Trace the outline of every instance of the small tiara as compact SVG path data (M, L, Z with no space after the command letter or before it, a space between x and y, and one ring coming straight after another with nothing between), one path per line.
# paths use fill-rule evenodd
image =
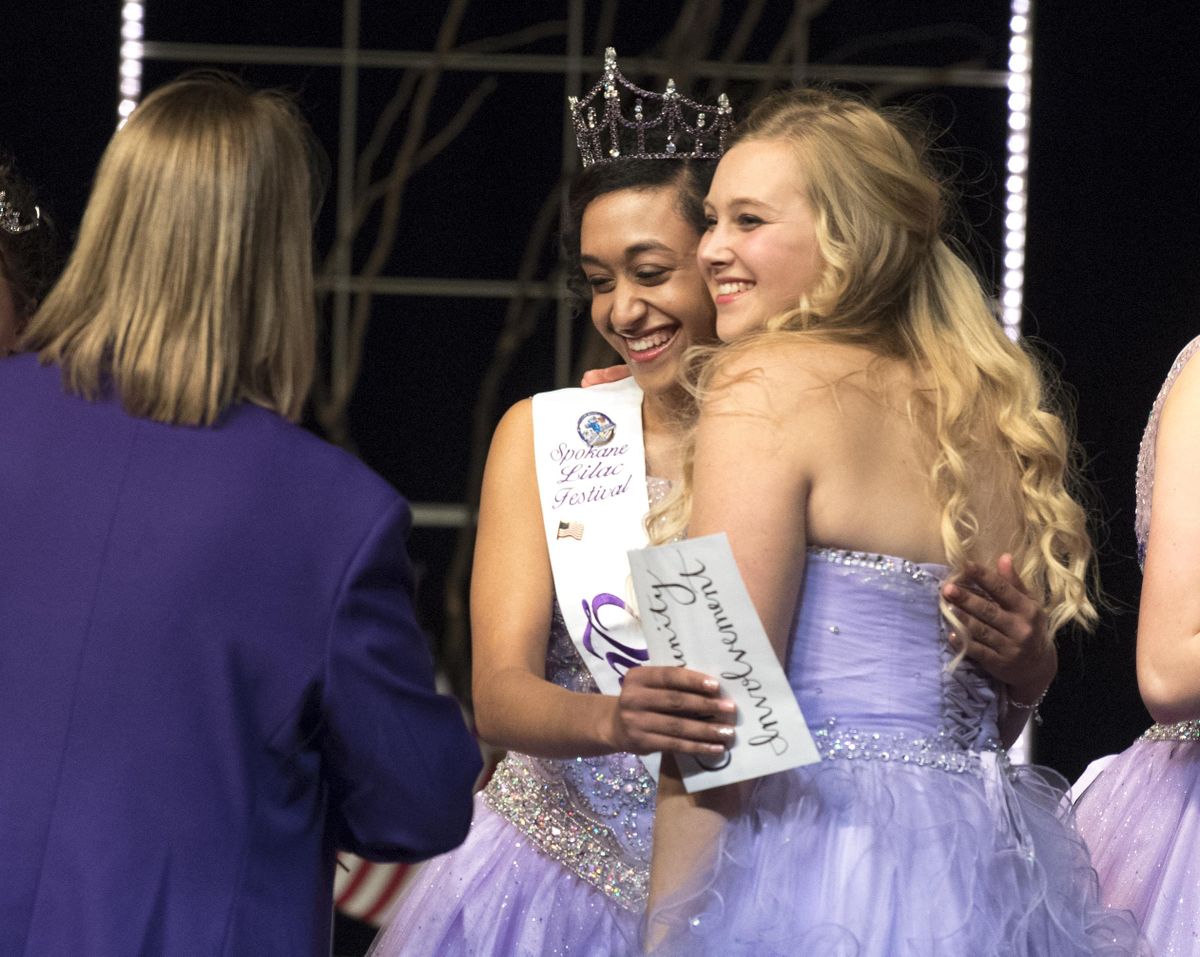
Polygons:
M35 205L32 221L22 224L20 220L21 216L20 211L13 205L8 202L6 192L0 190L0 228L11 234L22 234L40 226L40 208Z
M640 88L626 79L617 68L615 48L607 47L602 78L583 98L568 97L583 167L623 158L645 158L656 159L693 158L716 159L722 155L726 136L733 126L732 111L727 95L720 93L716 106L699 103L679 93L673 79L669 80L664 93L656 93ZM665 130L666 142L662 152L646 151L646 131ZM620 109L620 86L634 95L633 120L626 119ZM660 104L652 117L646 114L646 101ZM601 95L604 104L599 117L593 102Z

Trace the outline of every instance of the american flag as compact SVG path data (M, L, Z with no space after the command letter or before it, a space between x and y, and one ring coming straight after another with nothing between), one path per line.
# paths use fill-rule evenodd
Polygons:
M335 879L334 897L337 908L346 914L371 925L379 926L389 913L399 896L410 867L402 863L377 863L368 861L347 853L339 855L340 864Z
M560 521L558 524L557 539L569 537L578 541L582 541L583 531L583 527L582 523L575 521L568 522Z

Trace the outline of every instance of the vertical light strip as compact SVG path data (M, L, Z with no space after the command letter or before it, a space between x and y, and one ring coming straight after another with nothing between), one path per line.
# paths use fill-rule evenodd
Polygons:
M139 0L129 0L122 5L121 45L120 49L118 127L122 126L139 101L142 90L143 45L145 4Z
M1001 312L1006 332L1015 341L1020 335L1023 295L1025 258L1032 49L1032 0L1011 0L1008 95L1006 205L1003 275L1001 297Z
M1029 129L1031 93L1032 37L1032 0L1012 0L1010 26L1008 100L1005 242L1001 313L1006 333L1015 341L1020 338L1023 299L1026 229ZM1035 723L1031 720L1009 751L1010 760L1017 764L1027 764L1033 761L1035 744Z

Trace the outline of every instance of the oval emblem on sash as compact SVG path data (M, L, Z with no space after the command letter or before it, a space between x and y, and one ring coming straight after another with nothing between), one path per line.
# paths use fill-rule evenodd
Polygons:
M589 447L601 446L607 444L614 437L616 425L608 416L601 412L591 411L581 416L577 424L578 434Z

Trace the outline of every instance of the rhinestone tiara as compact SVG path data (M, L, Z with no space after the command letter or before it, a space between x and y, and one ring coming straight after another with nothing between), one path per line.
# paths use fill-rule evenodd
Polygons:
M723 153L726 136L733 127L732 110L727 95L720 93L716 106L699 103L679 93L673 79L669 79L664 93L655 93L639 87L625 78L617 68L615 48L608 47L605 52L603 77L583 98L568 97L583 167L623 158L649 158L653 159L696 158L716 159ZM647 151L646 132L661 130L667 136L662 152ZM621 111L621 87L633 95L633 119L627 119ZM599 113L595 102L599 96L604 101ZM653 104L652 115L647 113L647 102Z
M40 207L34 207L32 220L22 224L20 211L8 201L6 192L0 189L0 228L11 234L22 234L40 226Z

